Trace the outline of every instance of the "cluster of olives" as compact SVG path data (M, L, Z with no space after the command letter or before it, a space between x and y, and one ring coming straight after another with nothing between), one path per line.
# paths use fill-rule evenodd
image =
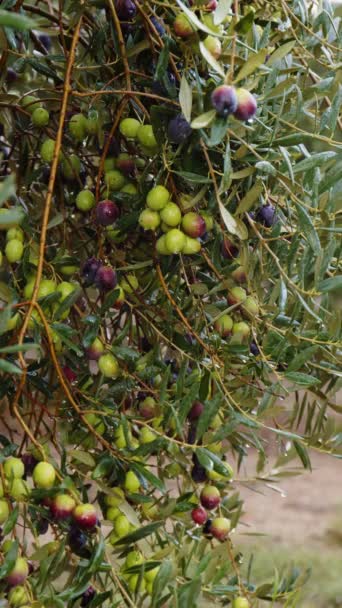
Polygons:
M219 516L209 520L207 511L215 510L220 505L221 499L220 491L214 486L210 485L205 485L200 494L200 505L194 508L191 513L192 520L197 524L204 525L203 531L206 535L210 535L220 541L226 540L230 530L230 521L228 518Z
M208 229L205 217L195 212L188 212L182 216L181 210L177 204L171 201L171 194L164 185L157 185L148 192L146 199L146 208L141 213L139 217L139 223L144 230L156 230L159 226L165 234L159 237L156 243L156 249L159 254L164 255L169 255L181 253L189 255L197 253L201 250L201 243L198 239L204 235Z
M224 118L231 114L237 119L241 121L247 121L255 116L257 108L257 103L255 98L247 89L241 88L236 88L232 86L224 84L214 89L211 96L211 102L213 107L218 115L219 116Z
M150 156L158 150L158 144L153 131L152 125L144 123L144 125L136 119L130 117L126 117L120 122L119 129L122 136L129 140L137 140L142 151L148 156Z
M248 295L245 289L239 286L235 286L230 289L227 296L227 302L228 306L233 308L234 312L240 312L242 316L249 320L255 318L259 313L259 306L257 300L252 296ZM226 338L231 335L243 339L241 340L247 339L250 335L251 329L249 324L243 320L235 321L231 315L225 313L219 316L214 323L214 328L221 337Z
M143 592L145 591L152 596L153 590L153 583L159 571L159 566L154 566L152 562L145 560L143 554L139 551L130 551L127 555L124 563L121 569L122 577L127 580L128 586L132 593ZM132 569L136 566L142 566L144 569L144 576L142 577L138 574L134 574L130 573L130 569Z
M74 496L63 491L58 491L56 470L50 462L42 461L38 462L32 454L27 454L21 458L11 456L5 460L3 467L4 481L0 483L0 525L5 526L13 507L13 501L19 504L30 501L31 506L37 503L40 519L36 521L36 529L38 533L43 534L47 531L49 523L57 524L64 522L70 522L70 532L71 540L75 532L80 535L84 531L91 532L95 530L98 520L95 507L89 503L78 503ZM20 554L16 559L13 566L6 576L5 581L8 590L7 597L10 606L17 607L25 605L32 600L26 581L32 570L32 565ZM43 498L38 500L31 496L32 489L26 479L32 474L33 487L37 490L50 492ZM1 546L2 554L7 554L13 546L13 541L6 539ZM49 495L52 489L56 490L54 496Z
M7 261L11 264L15 264L21 260L24 252L24 244L25 236L23 230L18 226L14 226L9 228L6 232L6 237L5 254ZM1 251L0 254L0 265L2 264L3 258ZM1 222L1 215L0 220Z
M21 101L21 105L23 109L27 111L30 115L32 124L36 127L41 128L47 127L50 119L49 111L45 108L44 109L42 102L36 97L32 95L25 95Z

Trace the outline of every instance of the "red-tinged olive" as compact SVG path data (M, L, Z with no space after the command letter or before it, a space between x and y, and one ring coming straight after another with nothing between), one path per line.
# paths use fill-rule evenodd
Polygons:
M246 273L243 267L241 266L240 266L234 270L231 275L235 282L236 281L238 283L246 283L247 281Z
M203 507L209 510L215 509L219 505L221 501L221 496L219 490L214 486L206 485L202 490L200 496L200 500Z
M117 278L116 273L111 266L100 266L96 274L95 281L96 286L101 290L105 290L104 291L113 289L117 284Z
M239 254L239 250L237 246L228 238L224 237L222 245L222 256L226 259L231 259L235 258Z
M95 507L89 503L77 505L74 509L72 513L75 522L79 527L79 528L88 530L92 529L96 526L97 520L97 515Z
M207 513L206 511L203 507L199 506L192 510L191 515L192 519L195 523L199 525L203 525L207 520Z
M222 542L227 538L231 527L230 520L224 517L217 517L212 520L210 528L210 532L214 537Z
M15 562L13 567L5 578L6 583L11 587L16 587L14 586L22 585L25 581L29 573L29 568L27 560L22 557L18 557Z
M146 397L139 405L139 412L140 414L143 418L150 419L155 417L157 413L157 405L155 399L152 397Z
M234 111L234 117L242 121L246 121L254 117L256 113L257 107L257 103L255 97L247 89L241 88L236 89L237 105L236 109Z
M206 231L206 222L202 216L194 212L188 212L183 216L182 221L182 229L186 235L191 236L189 237L195 238L202 237Z
M229 292L227 297L227 301L230 307L237 304L241 304L245 301L247 297L247 293L246 292L243 288L239 287L233 287Z
M203 403L197 400L192 404L192 406L188 414L188 420L193 421L198 419L202 414L205 408Z
M70 495L66 494L60 494L52 498L50 505L50 510L53 517L57 520L62 520L70 517L75 507L75 501Z
M233 324L233 320L228 314L224 314L215 321L214 326L215 330L223 337L226 337L230 335L232 331Z
M183 13L179 13L176 18L173 25L176 35L180 37L185 39L190 37L195 33L195 29L188 17Z
M95 338L95 339L92 343L89 348L86 349L86 352L88 359L93 360L98 360L100 357L104 352L104 346L100 339L99 338Z
M141 227L145 230L156 230L156 229L159 225L161 220L160 217L159 213L150 209L144 209L141 213L139 217L139 223Z

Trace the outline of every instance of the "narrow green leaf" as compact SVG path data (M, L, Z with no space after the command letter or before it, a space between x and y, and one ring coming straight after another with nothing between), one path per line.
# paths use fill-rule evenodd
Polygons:
M198 597L200 593L201 589L201 580L198 576L198 578L194 578L191 582L186 583L182 585L178 588L177 598L178 604L178 608L197 608L198 604Z
M188 83L186 78L183 73L180 85L179 98L180 105L184 116L186 120L190 123L191 122L192 100L192 89Z
M163 521L156 521L140 528L116 541L115 545L129 545L134 543L150 535L156 531L160 526L166 523Z
M194 129L200 129L209 126L216 116L216 111L213 109L200 115L194 119L191 123L191 127Z
M157 477L145 466L139 463L132 463L131 468L140 474L147 481L154 487L159 490L163 495L166 491L165 487L164 482Z
M3 182L0 182L0 207L2 207L5 202L12 196L15 194L15 183L14 176L12 173L10 176L6 178Z
M268 60L267 64L268 66L272 66L277 62L281 60L292 51L296 43L296 41L295 40L291 40L279 47L273 52Z
M261 50L257 54L251 55L247 62L245 62L240 70L237 75L234 81L235 85L237 83L251 74L264 63L268 52L266 48Z
M207 62L214 71L224 78L225 76L225 72L222 65L216 60L210 51L209 52L202 41L200 41L199 46L202 55Z
M175 171L173 172L186 180L190 182L199 183L211 183L211 179L202 175L190 172L184 171Z
M173 563L169 560L164 560L161 565L159 569L158 573L153 583L153 587L152 604L151 608L156 608L160 606L159 600L166 588L168 583L171 579L173 572Z
M324 151L326 152L321 152L304 159L298 163L293 167L293 171L295 174L301 172L306 172L316 167L322 166L325 163L331 160L337 156L336 152L332 151Z
M236 213L239 215L250 210L253 205L258 199L260 195L263 190L263 185L261 181L257 181L254 185L246 194L241 200L237 208Z
M4 359L0 359L0 372L4 372L5 373L21 375L23 370L16 365Z
M319 345L314 345L307 348L300 352L293 358L288 367L287 373L299 370L304 364L311 361L314 355L319 349Z
M297 453L301 460L305 469L312 470L311 468L311 464L309 455L307 449L299 442L295 440L293 443Z
M338 276L331 277L322 281L318 286L318 290L323 293L327 293L328 292L342 289L342 275L336 275Z
M298 204L296 204L298 215L299 224L304 236L308 242L313 252L317 254L321 250L321 246L319 238L310 216L304 207Z
M0 27L6 27L11 28L19 31L30 30L37 28L37 23L30 18L20 13L5 11L7 10L0 10Z
M217 413L221 405L222 401L221 395L219 393L213 397L213 399L204 402L205 407L203 412L198 421L197 430L196 434L197 440L201 438L203 434L209 427L211 422Z
M299 386L304 386L304 387L321 384L321 381L317 378L304 373L298 372L293 372L289 371L291 372L286 372L284 375L286 379L298 385Z
M4 347L0 348L0 353L4 353L11 354L19 352L23 352L31 350L41 349L41 345L37 343L31 342L33 343L24 343L20 345L11 345Z
M3 580L9 573L13 568L18 554L18 540L14 540L9 550L5 555L5 559L0 568L0 580Z

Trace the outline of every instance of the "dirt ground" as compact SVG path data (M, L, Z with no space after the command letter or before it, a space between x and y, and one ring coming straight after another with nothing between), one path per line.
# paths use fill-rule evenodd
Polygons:
M278 491L264 485L239 484L240 494L245 501L246 513L242 519L246 533L262 532L268 535L272 541L286 544L299 545L306 543L317 545L325 544L331 523L338 515L342 515L342 460L317 453L312 453L312 472L307 471L295 477L284 478L274 485ZM255 472L255 459L252 455L247 461L243 473L252 476ZM244 531L240 525L240 537Z

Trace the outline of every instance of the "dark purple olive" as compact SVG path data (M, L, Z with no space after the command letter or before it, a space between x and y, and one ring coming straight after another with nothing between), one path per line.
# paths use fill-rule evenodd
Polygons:
M31 454L29 453L25 453L21 458L24 464L25 470L25 476L31 476L35 467L38 462L36 458Z
M108 226L114 223L119 216L119 209L115 202L107 199L99 202L96 208L96 218L98 223L102 226Z
M51 48L51 37L48 35L43 33L38 35L38 38L41 43L45 48L48 52Z
M197 421L192 421L189 427L187 439L188 444L189 444L193 445L196 441L197 425Z
M187 140L190 136L192 134L192 130L190 125L183 115L180 114L170 120L168 127L168 136L169 140L173 143L180 144Z
M117 278L116 273L111 266L101 266L96 274L95 281L96 286L101 290L110 290L114 288L117 284Z
M211 96L211 102L213 107L216 111L219 116L224 118L231 114L235 112L238 106L238 101L235 87L227 85L221 85L214 90Z
M251 342L250 347L250 352L255 356L259 355L260 351L256 343L255 342Z
M92 600L95 597L96 593L95 589L91 586L89 586L87 590L83 593L82 598L80 605L82 608L87 606Z
M46 518L42 517L36 523L36 527L35 525L38 534L40 535L44 535L47 533L49 526L49 522Z
M194 401L190 410L188 414L188 419L191 421L197 420L202 414L204 410L204 405L202 402L198 401Z
M165 29L161 21L160 21L154 16L153 15L150 19L151 22L158 33L161 37L165 34Z
M79 528L75 527L71 527L68 537L68 541L70 548L72 552L81 557L90 557L90 552L87 547L88 539L86 535Z
M18 77L17 73L14 69L10 68L7 68L6 77L6 81L9 85L10 84L16 81Z
M84 264L81 270L81 275L84 282L85 286L89 286L93 284L95 280L98 271L102 264L101 261L93 257L87 260Z
M191 477L194 482L198 483L202 483L208 480L206 470L200 463L195 453L193 456L193 467L191 473Z
M271 227L276 223L278 218L277 217L276 212L274 206L269 203L267 203L267 204L259 208L256 215L256 220L260 223L267 227Z
M211 528L212 520L210 519L208 519L204 525L203 528L203 534L208 537L210 538L212 536L211 532Z
M116 0L115 3L116 12L119 19L123 21L128 21L132 20L135 16L137 11L135 3L131 0Z

